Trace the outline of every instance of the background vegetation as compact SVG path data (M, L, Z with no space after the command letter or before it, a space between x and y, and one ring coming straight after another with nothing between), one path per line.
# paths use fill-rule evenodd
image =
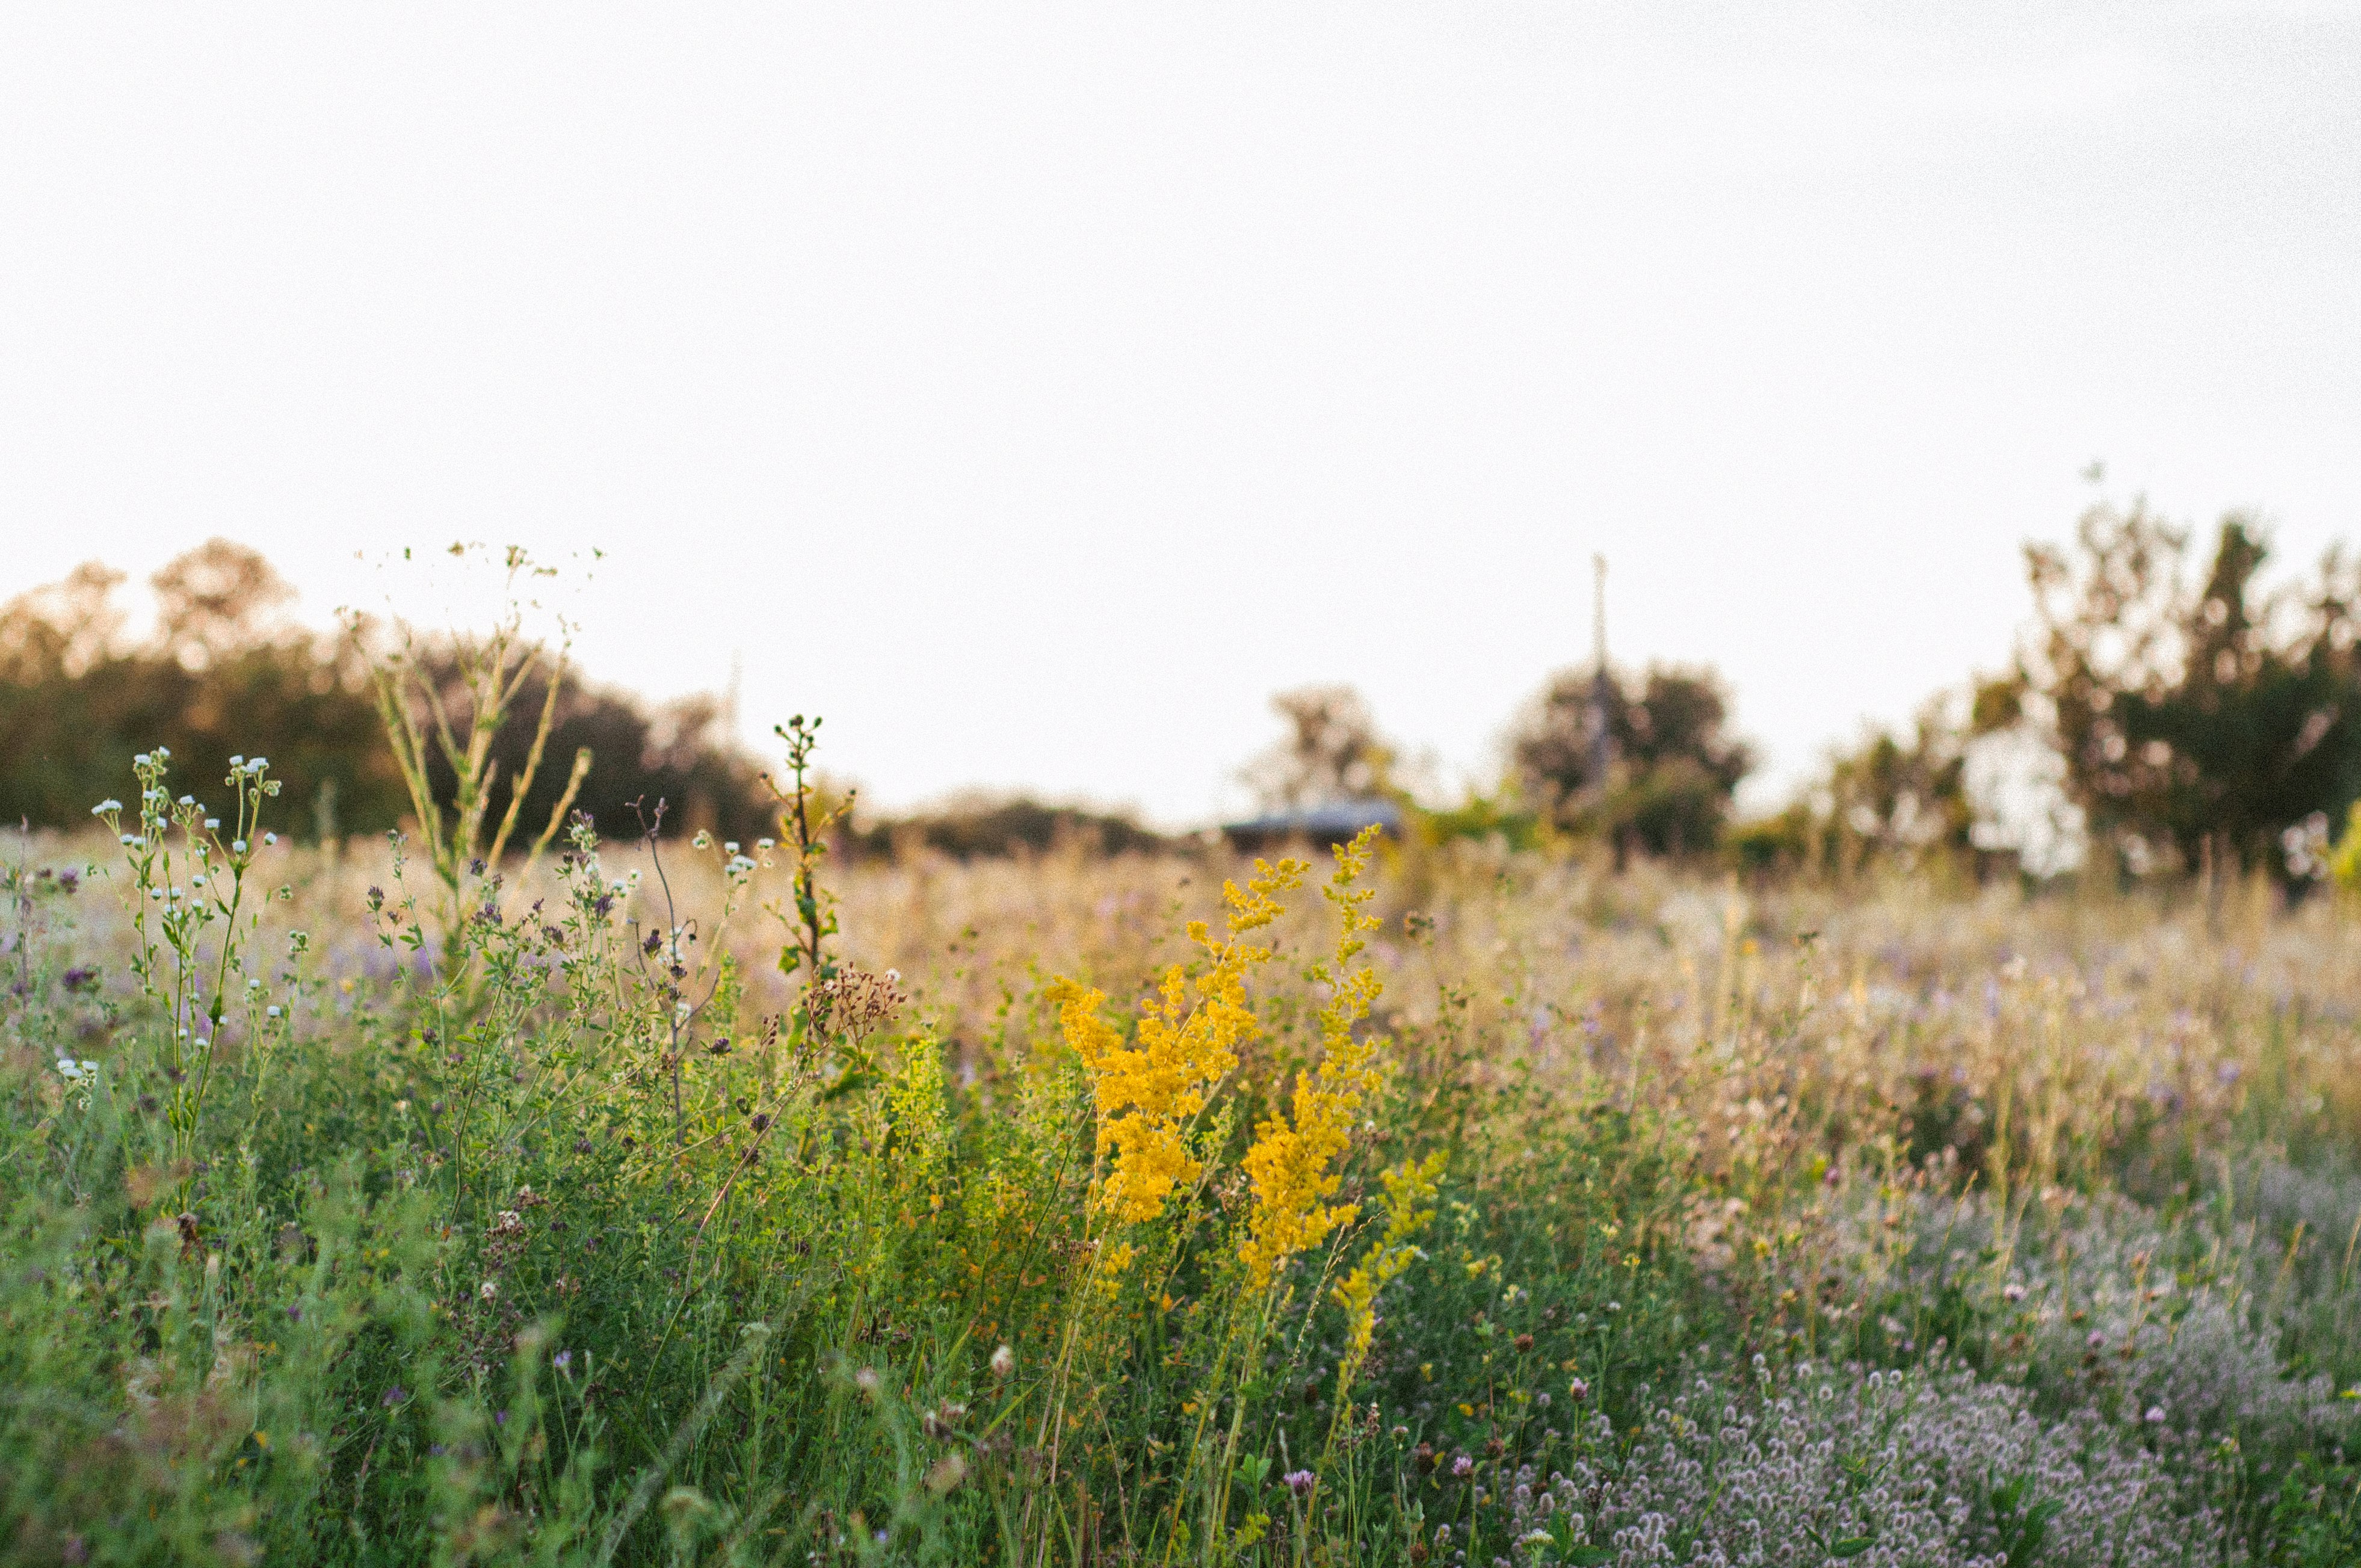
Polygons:
M611 698L642 773L579 763L560 652L501 629L434 640L362 624L335 644L273 626L267 569L214 547L168 572L155 640L122 645L96 573L6 612L13 711L51 724L37 697L106 715L16 755L98 769L110 723L181 722L195 739L136 748L70 830L12 835L0 889L0 1556L10 1562L1359 1563L2345 1563L2361 1552L2361 946L2338 879L2323 820L2339 803L2344 625L2329 587L2273 598L2254 585L2252 536L2225 527L2210 572L2184 583L2179 538L2138 514L2093 514L2074 554L2035 556L2046 620L2015 668L1843 758L1792 811L1715 842L1747 754L1707 673L1554 681L1513 730L1501 789L1408 831L1277 864L995 802L872 838L821 775L817 720L791 718L774 764L650 743L656 722ZM1968 784L1980 739L2048 733L2099 875L2000 877ZM1275 805L1400 788L1399 755L1346 691L1288 698L1289 740L1256 773ZM291 782L231 732L302 704L396 738ZM333 810L382 810L389 832L297 841L339 765ZM2244 724L2285 764L2256 770L2189 714Z

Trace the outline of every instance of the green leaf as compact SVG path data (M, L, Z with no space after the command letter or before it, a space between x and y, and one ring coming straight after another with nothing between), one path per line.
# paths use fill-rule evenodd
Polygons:
M826 1089L819 1098L822 1103L832 1102L867 1087L872 1080L872 1075L862 1070L856 1069L847 1072L834 1083Z
M1852 1536L1839 1539L1827 1549L1831 1556L1839 1559L1849 1559L1865 1552L1873 1543L1873 1539L1866 1536Z
M1613 1561L1616 1555L1612 1550L1593 1545L1573 1548L1565 1560L1575 1568L1597 1568L1600 1565Z

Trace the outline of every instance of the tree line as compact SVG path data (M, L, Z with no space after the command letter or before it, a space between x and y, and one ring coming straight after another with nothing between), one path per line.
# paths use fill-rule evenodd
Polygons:
M2295 580L2268 580L2268 540L2249 515L2225 516L2202 548L2194 532L2136 502L2090 508L2067 541L2025 547L2033 616L2006 667L1934 695L1906 728L1877 727L1828 755L1812 781L1781 809L1741 822L1734 799L1756 756L1731 730L1730 691L1712 668L1656 663L1641 670L1569 668L1553 676L1507 727L1497 784L1421 818L1433 835L1604 843L1615 858L1720 859L1750 871L1847 877L1878 866L1948 865L1975 875L2065 868L2122 879L2266 872L2294 887L2331 874L2361 881L2361 835L2345 831L2361 795L2361 575L2338 549ZM1400 790L1399 752L1350 687L1320 685L1275 698L1287 735L1245 774L1267 806Z
M2074 856L2027 868L2026 816L2048 811L2086 872L2122 877L2266 872L2295 886L2343 869L2361 881L2361 835L2344 831L2361 790L2361 571L2334 550L2308 575L2271 581L2268 537L2247 515L2224 517L2207 543L2138 502L2092 507L2066 541L2026 547L2032 619L2005 667L1933 696L1908 727L1874 729L1828 756L1808 785L1779 811L1741 821L1734 803L1757 755L1733 729L1730 687L1707 665L1565 669L1548 679L1506 727L1497 782L1444 810L1413 803L1400 752L1352 687L1310 686L1274 698L1286 735L1242 775L1266 808L1390 795L1433 837L1499 838L1519 848L1593 842L1615 859L1719 860L1755 872L1849 876L1877 866L2051 869ZM386 740L368 672L390 632L363 618L322 633L286 616L293 591L257 552L216 538L176 558L150 578L157 615L146 634L127 635L119 574L95 563L0 607L0 819L66 827L122 785L137 751L169 746L183 778L225 774L232 754L267 746L300 831L329 839L399 827L412 804ZM561 678L545 741L550 756L592 755L575 803L610 832L631 832L642 805L663 798L672 828L751 841L775 828L774 798L709 695L658 705L581 678ZM846 852L881 854L921 849L964 858L1078 843L1107 853L1157 850L1170 842L1127 817L1020 798L973 798L898 819L845 820ZM427 687L459 695L456 645L413 648ZM537 732L519 724L499 733L489 762L503 777L519 777ZM541 821L570 782L562 764L535 774L521 814ZM519 709L538 712L549 690L536 673L517 695ZM439 800L456 782L439 758L430 763Z
M308 630L283 615L294 592L258 552L217 538L174 559L149 579L158 612L151 630L132 638L117 596L124 575L93 563L0 609L0 820L63 827L85 819L93 802L123 791L134 754L163 744L183 779L219 779L236 753L264 752L283 786L291 828L315 839L388 831L411 814L411 798L388 745L368 671L387 628L360 619L332 633ZM594 759L573 804L611 832L632 831L637 803L665 799L671 826L750 840L774 829L774 806L756 761L726 734L720 703L703 695L653 707L613 687L560 677L545 751L562 761L587 748ZM430 641L415 651L427 682L456 702L461 672L455 648ZM530 723L500 729L489 758L504 779L522 775L535 735ZM520 815L538 824L555 807L569 778L562 762L535 773ZM548 695L547 675L528 676L515 706L537 715ZM447 760L429 754L436 800L452 798L455 783Z

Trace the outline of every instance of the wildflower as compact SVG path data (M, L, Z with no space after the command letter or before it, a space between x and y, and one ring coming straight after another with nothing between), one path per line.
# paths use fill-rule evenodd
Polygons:
M1475 1468L1475 1463L1471 1456L1464 1453L1455 1457L1452 1465L1451 1473L1455 1478L1464 1479L1471 1475Z
M2168 1416L2162 1407L2151 1405L2145 1413L2144 1420L2147 1424L2159 1425L2166 1421Z
M270 1018L278 1018L281 1016L282 1011L280 1005L273 1004L266 1007L266 1015Z
M391 1409L402 1403L408 1397L407 1391L399 1384L388 1387L380 1401L384 1408Z
M2007 1302L2014 1303L2022 1301L2027 1294L2026 1287L2015 1281L2012 1281L2003 1287L2002 1295Z
M1586 1401L1591 1387L1585 1379L1577 1376L1572 1379L1568 1386L1569 1397L1578 1403Z
M1373 894L1352 885L1367 862L1373 829L1336 850L1337 867L1323 893L1342 917L1335 959L1314 972L1331 987L1330 1002L1319 1012L1323 1054L1316 1072L1299 1075L1290 1114L1266 1117L1242 1163L1255 1199L1246 1239L1240 1253L1257 1287L1268 1286L1279 1266L1356 1217L1357 1205L1327 1203L1342 1183L1330 1166L1347 1148L1350 1130L1362 1100L1376 1091L1383 1076L1375 1064L1379 1040L1356 1036L1355 1027L1368 1014L1383 986L1372 968L1350 966L1365 945L1360 936L1378 924L1360 908Z
M1236 1047L1256 1038L1259 1031L1245 996L1245 975L1271 954L1244 938L1282 912L1274 895L1292 885L1298 872L1293 861L1274 869L1261 866L1246 892L1225 884L1229 911L1226 940L1213 939L1204 922L1191 922L1190 936L1213 959L1212 970L1196 982L1193 1004L1185 970L1177 964L1166 970L1159 995L1142 1009L1136 1046L1126 1047L1119 1034L1096 1014L1105 993L1060 979L1049 992L1060 1007L1061 1033L1092 1075L1098 1110L1097 1151L1114 1158L1096 1201L1126 1222L1157 1219L1174 1187L1195 1180L1203 1168L1188 1151L1183 1128L1207 1103L1213 1086L1237 1065Z
M1439 1149L1422 1162L1406 1162L1381 1176L1388 1223L1385 1232L1333 1292L1334 1299L1346 1310L1348 1327L1348 1355L1356 1361L1367 1353L1374 1331L1376 1299L1384 1286L1403 1272L1421 1255L1411 1241L1435 1216L1432 1203L1445 1158Z
M1294 1496L1299 1498L1308 1497L1313 1489L1316 1478L1313 1473L1306 1468L1286 1473L1282 1477L1284 1483Z
M498 1282L489 1278L481 1283L478 1293L481 1299L487 1302L496 1299L500 1292Z
M1002 1343L994 1351L989 1360L988 1366L994 1378L1004 1381L1011 1376L1015 1370L1016 1361L1012 1348L1007 1343Z
M275 846L277 839L276 831L269 831L264 834L263 841L266 846Z
M567 1349L562 1349L553 1356L553 1365L558 1372L565 1373L570 1371L573 1358L571 1351Z
M92 815L96 816L103 816L112 812L118 812L123 809L122 803L118 800L110 797L92 808Z

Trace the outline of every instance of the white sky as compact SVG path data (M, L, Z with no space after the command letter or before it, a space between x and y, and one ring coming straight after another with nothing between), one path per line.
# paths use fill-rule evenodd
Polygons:
M1235 804L1234 768L1276 732L1268 694L1313 679L1357 683L1398 737L1477 769L1517 702L1587 648L1588 555L1609 554L1616 652L1719 664L1777 793L1833 741L2003 656L2024 606L2016 546L2070 526L2089 461L2184 518L2259 508L2296 565L2361 522L2361 4L1333 4L64 6L0 3L0 597L98 557L139 575L216 532L263 548L301 587L309 619L380 592L354 552L465 538L608 554L578 605L592 673L660 695L722 685L740 652L750 733L795 710L824 712L827 760L895 805L974 782L1137 803L1169 822Z

